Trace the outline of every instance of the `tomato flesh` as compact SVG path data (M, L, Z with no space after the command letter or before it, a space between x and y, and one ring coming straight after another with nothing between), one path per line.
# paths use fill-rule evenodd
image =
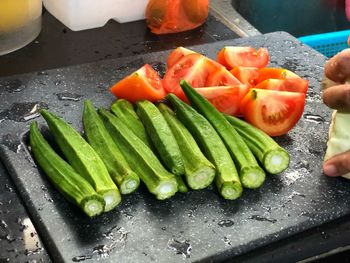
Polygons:
M228 71L225 67L219 66L216 70L209 75L206 82L206 86L209 87L221 86L236 85L242 84L235 76Z
M175 64L185 56L189 54L197 53L189 49L182 47L178 47L170 53L167 59L167 68L169 68L173 66Z
M111 87L111 91L116 97L126 99L132 102L135 102L139 100L148 100L154 102L161 99L165 97L166 93L163 87L162 82L157 72L149 65L145 64L143 67L121 80Z
M257 83L259 83L267 79L300 79L301 77L289 70L282 68L262 68L260 69L259 70L259 76L257 80Z
M255 86L255 88L260 89L277 90L282 91L286 91L297 92L306 93L308 89L308 81L300 78L301 79L268 79L261 82Z
M292 129L301 117L305 106L305 93L304 93L258 89L252 88L243 99L240 106L245 119L250 123L265 132L271 136L277 136L285 134Z
M262 48L256 49L252 47L245 47L229 46L221 49L217 56L217 61L228 69L230 70L236 66L254 67L261 68L266 67L269 61L269 54L267 48Z
M257 84L257 80L259 76L259 68L255 67L240 67L236 66L231 70L230 71L238 80L244 84L248 85L251 87L255 86Z

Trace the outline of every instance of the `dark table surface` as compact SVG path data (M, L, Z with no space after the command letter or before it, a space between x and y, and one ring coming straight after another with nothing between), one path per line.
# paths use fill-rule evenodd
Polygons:
M79 64L113 58L118 58L168 49L181 45L185 46L201 44L236 38L239 37L214 18L210 16L205 24L198 29L183 33L173 35L159 36L152 35L146 28L144 20L125 24L119 24L115 22L110 22L102 28L77 32L71 31L46 12L43 16L43 28L41 33L35 41L19 51L0 57L0 76L8 76L21 73L39 71L71 65ZM5 168L0 162L0 262L47 262L51 260L35 229ZM329 251L350 244L350 216L324 225L262 248L237 258L238 262L288 262L293 262ZM342 253L336 256L344 260L347 258L347 254Z

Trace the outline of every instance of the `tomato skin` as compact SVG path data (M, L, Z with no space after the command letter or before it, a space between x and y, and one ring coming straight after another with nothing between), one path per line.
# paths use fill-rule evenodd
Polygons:
M231 74L232 74L242 83L250 86L251 87L255 86L257 84L257 80L259 76L259 68L255 67L250 67L236 66L230 70Z
M241 102L240 107L246 121L247 121L256 127L262 130L271 136L277 136L285 134L294 127L303 114L305 103L305 99L306 95L304 93L258 89L252 88L246 95Z
M259 83L267 79L300 79L301 77L289 70L282 68L262 68L260 69L259 70L259 76L257 80L257 83Z
M195 53L197 53L189 49L182 47L178 47L172 51L169 55L167 59L167 68L169 68L173 66L175 64L186 55Z
M131 102L135 102L139 100L149 100L153 102L162 99L167 95L164 89L160 78L157 72L149 65L145 64L144 66L118 82L111 87L111 91L117 98L121 98L129 100Z
M196 91L211 102L218 111L231 115L239 115L239 109L240 103L243 97L248 93L249 87L243 84L238 84L240 85L227 86L207 87L195 88ZM179 98L189 104L189 102L183 93Z
M254 67L261 68L266 67L269 61L269 54L267 48L262 48L256 49L252 47L227 46L227 47L222 48L219 52L217 56L217 61L228 69L230 70L236 66Z
M267 79L261 82L255 86L256 89L260 89L275 90L284 91L297 92L306 93L308 89L308 81L304 79L300 79L294 78L296 79Z

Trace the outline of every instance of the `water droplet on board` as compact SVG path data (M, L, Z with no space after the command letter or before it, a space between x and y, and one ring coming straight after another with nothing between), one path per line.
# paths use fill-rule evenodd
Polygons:
M317 123L321 123L325 122L325 119L322 117L318 115L310 114L304 114L303 116L307 121Z
M174 250L176 254L182 254L185 258L189 258L192 250L192 247L188 240L183 241L179 241L175 239L170 239L167 244L169 249Z
M11 107L11 108L8 109L0 113L0 116L4 116L7 119L12 120L18 122L25 122L31 120L40 116L40 115L39 111L44 108L46 108L49 106L45 103L41 102L26 102L24 103L13 103Z
M45 199L50 202L52 203L55 201L47 194L49 193L45 193L44 196Z
M321 234L322 238L324 239L328 239L330 237L326 232L322 231Z
M89 256L83 255L81 256L77 256L72 258L72 261L75 262L79 262L84 261L90 259L92 259L92 255L87 255Z
M309 162L306 161L306 160L303 160L299 161L297 164L296 162L295 168L298 169L299 169L303 168L308 170L310 165Z
M126 218L130 220L134 218L134 216L129 213L125 211L123 211L120 213L126 217Z
M226 245L231 246L231 241L228 237L224 237L224 241Z
M265 222L276 223L277 221L276 219L272 219L268 218L258 215L253 215L247 219L250 219L258 221Z
M230 227L234 225L234 221L233 221L229 219L224 219L226 220L222 220L218 222L218 225L221 227Z
M56 94L58 99L62 101L72 101L77 102L81 100L82 96L83 95L76 94L65 92L64 93L60 93Z
M5 184L5 187L6 191L11 192L11 193L14 192L13 188L7 184Z
M43 71L39 72L36 74L39 76L45 76L49 75L47 72Z
M2 82L0 82L0 90L4 90L9 93L13 93L20 92L26 88L26 84L25 86L19 79L9 79L11 80L6 80Z
M6 222L2 219L0 221L0 226L4 229L6 229L8 226Z

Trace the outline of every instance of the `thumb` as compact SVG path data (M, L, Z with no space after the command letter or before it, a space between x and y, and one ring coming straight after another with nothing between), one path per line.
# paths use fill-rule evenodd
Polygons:
M343 175L350 172L350 151L348 151L334 156L326 161L323 166L323 170L326 175L334 177Z

